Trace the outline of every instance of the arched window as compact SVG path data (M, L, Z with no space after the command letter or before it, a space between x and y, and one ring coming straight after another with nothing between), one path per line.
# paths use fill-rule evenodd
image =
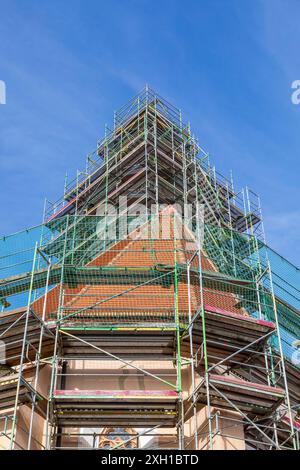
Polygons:
M99 440L99 448L106 449L110 449L116 446L119 448L124 449L137 448L138 438L131 439L138 433L132 428L110 427L108 428L104 428Z

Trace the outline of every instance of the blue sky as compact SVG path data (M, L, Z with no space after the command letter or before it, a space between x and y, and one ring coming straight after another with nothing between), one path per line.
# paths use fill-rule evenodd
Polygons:
M7 105L0 105L0 234L4 235L41 222L44 197L54 201L62 195L65 171L74 176L77 168L83 168L86 154L95 148L97 139L103 135L105 123L111 124L113 111L133 96L147 83L164 97L183 110L201 144L209 153L218 170L227 175L232 170L237 187L247 185L261 195L267 240L271 246L300 266L299 147L300 107L291 103L291 83L300 78L300 2L295 0L197 0L184 2L175 0L117 0L113 1L91 0L0 0L0 79L5 81L7 89Z

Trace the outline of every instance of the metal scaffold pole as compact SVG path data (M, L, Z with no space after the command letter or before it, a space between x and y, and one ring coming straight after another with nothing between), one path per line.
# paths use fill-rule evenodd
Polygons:
M290 429L293 445L293 447L296 451L297 447L297 442L294 429L293 422L293 418L290 399L288 383L286 374L285 365L285 360L282 345L281 333L280 328L277 310L277 306L276 301L273 284L273 280L271 267L269 259L267 262L268 273L270 282L270 290L272 298L273 308L276 327L276 332L278 340L278 345L279 351L282 367L282 371L285 393L285 399L287 407L288 415L290 425Z
M191 377L192 395L193 417L193 430L194 438L195 448L197 451L199 447L198 436L198 430L197 407L197 403L194 391L195 391L196 387L195 372L195 356L193 340L193 325L192 316L191 293L191 286L190 269L193 258L196 254L196 252L189 261L187 267L187 277L188 299L188 320L189 324L188 329L189 336L190 356Z
M33 400L31 408L30 421L28 437L27 444L27 449L30 450L31 448L31 441L33 429L34 418L34 414L36 405L38 381L39 381L39 375L41 363L42 350L43 342L43 336L45 331L46 311L47 299L49 288L49 283L51 267L51 261L44 256L43 253L38 250L39 254L47 264L47 273L45 289L43 307L40 329L38 348L36 352L35 365L36 370L35 371L34 385L33 386L34 390L33 394L34 394Z
M31 272L30 277L30 284L28 293L28 297L26 313L24 329L20 361L18 373L18 377L17 384L15 400L13 412L12 424L10 444L10 449L13 449L15 437L16 429L17 417L19 402L19 396L22 379L26 351L27 339L28 327L29 319L31 304L31 300L34 289L33 290L34 274L36 265L38 249L38 242L36 242L34 250Z
M180 325L179 306L178 279L177 247L176 243L177 239L177 231L176 216L173 212L172 217L173 225L174 263L174 311L175 315L176 335L176 359L177 381L176 386L179 398L178 401L178 423L179 449L184 449L184 421L183 423L184 415L183 408L182 385L182 366L181 349L180 345L181 341Z
M200 314L202 326L203 347L204 365L205 383L206 387L207 399L208 427L209 433L209 446L210 450L213 450L213 440L212 417L210 399L210 384L209 367L207 346L206 331L205 311L204 304L203 276L202 271L202 264L201 241L203 238L202 233L204 233L204 226L200 227L201 220L200 216L199 203L197 203L197 208L196 212L197 216L197 231L198 259L200 298Z

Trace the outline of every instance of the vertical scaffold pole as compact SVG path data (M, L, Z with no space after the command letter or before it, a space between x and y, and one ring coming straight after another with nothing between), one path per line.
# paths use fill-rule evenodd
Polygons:
M51 367L52 365L51 375L49 397L50 397L47 406L47 419L48 423L47 430L47 437L46 441L48 450L50 448L52 435L48 431L50 420L50 427L52 430L57 428L53 422L53 415L52 411L53 405L53 393L55 389L57 380L58 358L58 354L59 332L62 318L64 298L64 273L66 253L68 244L68 240L69 224L70 216L67 214L66 221L65 237L64 244L61 265L59 297L57 312L56 324L55 339L53 357Z
M276 386L276 381L274 367L274 362L272 352L270 345L266 344L263 351L268 386ZM261 268L258 276L255 280L257 299L258 305L259 319L268 320L270 318L265 318L262 311L262 302L260 288L260 283L262 276L261 272ZM275 442L278 449L279 447L277 427L275 422L273 422L274 436Z
M202 243L204 243L205 231L205 213L200 218L200 206L199 201L200 197L199 192L199 186L197 183L197 168L196 155L194 161L195 182L196 200L196 211L195 215L196 219L196 241L197 245L198 269L198 273L200 297L200 314L202 326L203 356L204 354L204 369L206 390L207 402L208 425L209 437L209 447L211 451L213 449L212 421L210 399L210 389L209 366L206 336L205 311L204 304L203 279L202 266Z
M31 446L31 440L33 428L33 421L36 402L37 394L37 389L39 376L40 366L40 362L42 351L42 347L45 324L46 311L47 301L49 286L50 273L51 267L51 262L47 259L47 273L45 291L44 296L42 316L41 322L40 333L38 348L36 355L36 367L34 384L33 389L34 387L34 397L31 409L30 421L28 439L27 445L27 449L30 450Z
M229 222L230 232L231 246L232 250L232 254L233 268L235 277L237 277L236 259L235 248L234 239L234 235L232 223L232 218L230 204L230 194L228 182L226 184L226 191L228 210Z
M184 449L184 423L182 391L182 368L181 349L180 344L181 340L180 335L180 322L179 307L178 284L178 271L177 254L176 219L176 214L174 213L172 214L173 224L173 229L174 259L174 295L175 317L176 339L176 359L177 381L177 391L179 396L178 405L178 414L179 412L178 423L179 449Z
M196 387L195 374L194 358L193 335L192 309L191 302L191 291L190 268L190 261L187 266L187 273L188 295L188 313L189 331L190 353L191 378L192 384L192 389L193 411L193 419L194 435L195 449L198 450L198 430L197 407L197 403L195 397L194 391Z
M28 295L28 299L26 313L24 330L22 344L21 355L18 374L18 378L16 392L14 407L12 422L11 436L10 443L10 448L12 451L14 445L15 437L17 416L19 400L19 395L22 379L23 368L25 352L26 348L26 342L29 319L31 302L32 293L33 293L35 268L37 258L38 246L38 242L36 242L34 250L32 265L30 281L30 285Z
M148 147L147 149L148 144L149 122L148 123L149 118L148 113L148 85L146 85L146 100L144 118L144 143L145 173L145 198L146 202L145 207L145 217L147 221L149 213L148 210L148 186L149 170ZM156 129L154 129L154 132L156 136Z
M198 199L197 202L197 215L196 220L197 234L198 262L199 266L198 270L199 276L200 302L200 313L202 324L203 351L204 359L204 367L207 403L208 427L209 433L209 446L210 450L213 450L213 439L212 422L212 418L210 400L210 387L209 366L207 345L206 330L206 324L204 302L203 280L202 265L202 239L205 236L204 229L204 220L202 223L203 237L202 236L200 225L200 219L201 221Z
M108 228L107 224L108 218L108 194L109 174L109 153L108 140L106 136L104 146L105 170L105 211L104 218L105 216L104 223L104 231L105 229L104 238L104 250L106 249L106 245L108 236Z
M270 290L272 298L274 314L277 335L278 341L278 346L281 360L282 368L282 373L284 384L286 402L290 424L291 432L293 447L296 451L297 447L297 444L295 436L294 428L293 423L293 418L290 400L288 386L287 378L285 368L285 360L282 345L281 333L280 328L278 316L276 300L274 291L271 266L268 258L267 264L269 276L270 284Z

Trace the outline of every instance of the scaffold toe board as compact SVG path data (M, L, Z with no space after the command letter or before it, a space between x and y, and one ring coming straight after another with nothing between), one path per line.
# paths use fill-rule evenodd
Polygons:
M291 423L289 418L285 416L280 417L280 414L276 419L275 423L276 425L276 437L279 444L282 449L293 449L293 440L296 439L300 431L300 423L295 419L293 420L291 428ZM245 436L247 440L252 441L258 442L262 439L258 429L250 424L245 427ZM272 437L274 433L274 424L272 419L267 419L263 421L263 431L267 436ZM261 443L259 448L264 449L264 445ZM265 440L266 445L269 442Z
M72 336L62 334L61 337L64 357L68 359L77 358L104 359L108 357L103 350L122 358L135 359L141 358L160 359L164 358L169 359L174 356L175 349L175 328L165 326L159 327L128 326L107 329L100 326L82 328L78 327L73 329L71 327L62 330L72 334Z
M27 361L36 361L39 353L39 359L52 356L54 348L54 333L43 323L39 317L35 315L32 309L27 310L26 306L11 311L3 312L0 316L0 338L5 348L5 363L9 366L14 366L19 364L22 353L22 348L25 336L25 349ZM43 328L43 339L40 354L39 349L42 326Z
M255 383L248 382L227 376L211 374L209 378L209 391L211 399L211 404L217 407L242 411L251 415L266 415L272 413L284 399L284 390L276 387L270 387ZM197 400L201 403L206 403L207 399L207 387L203 379L196 390Z
M53 397L53 402L55 417L57 421L58 425L66 427L93 425L97 426L110 425L117 425L128 422L135 426L153 426L159 424L166 427L174 425L177 413L177 408L178 392L170 390L152 390L148 391L140 390L55 390Z
M31 404L33 401L33 396L35 396L38 401L44 400L44 397L36 392L33 388L31 384L22 377L19 379L19 374L13 374L0 378L0 410L12 408L15 406L16 395L17 393L18 381L20 380L20 386L18 396L18 405L27 404Z
M208 356L210 363L216 363L221 360L225 359L225 363L234 363L246 360L255 353L263 351L264 346L267 342L270 334L274 333L275 325L271 322L250 318L252 317L237 314L209 305L204 306L206 329L206 337L208 352ZM199 315L194 322L192 331L194 347L199 348L203 341L202 315ZM189 337L186 335L183 341L182 350L186 352L189 342Z

